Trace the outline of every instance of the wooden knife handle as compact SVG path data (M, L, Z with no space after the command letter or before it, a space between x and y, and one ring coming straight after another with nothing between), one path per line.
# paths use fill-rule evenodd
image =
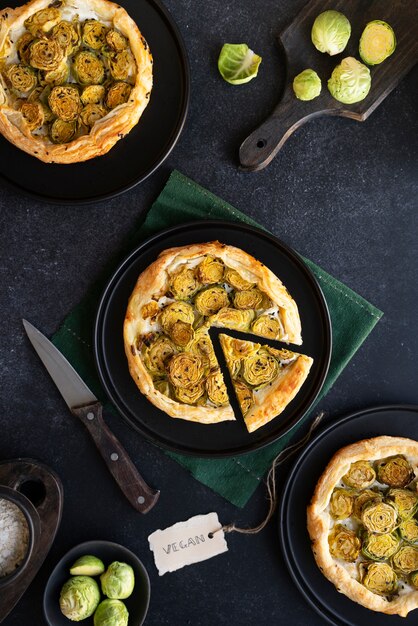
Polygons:
M312 111L312 105L308 107L310 103L297 100L289 86L285 92L283 97L270 116L254 131L248 136L240 146L239 157L241 169L252 171L260 170L268 165L293 132L309 120L320 115L339 114L327 108L322 108Z
M94 404L73 408L72 412L85 424L108 468L122 491L133 507L143 514L151 510L158 500L160 492L152 489L148 486L137 470L124 448L105 423L102 416L102 406L99 402Z

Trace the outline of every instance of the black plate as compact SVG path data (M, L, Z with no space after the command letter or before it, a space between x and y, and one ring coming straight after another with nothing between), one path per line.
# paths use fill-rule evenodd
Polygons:
M287 478L280 502L279 516L281 549L293 580L311 606L329 623L335 626L405 626L416 623L417 618L416 611L412 611L407 618L386 615L369 610L355 603L342 594L320 573L313 557L306 525L306 508L313 494L317 481L334 453L342 447L362 439L384 435L406 437L418 440L418 406L384 406L351 414L330 424L312 440L298 459Z
M157 169L170 153L177 141L183 127L188 109L190 82L188 61L183 41L169 13L158 0L123 0L122 5L138 25L149 45L154 59L154 84L150 101L139 122L124 139L118 142L106 155L81 163L66 165L46 164L20 150L0 136L0 173L6 181L23 191L49 201L63 204L88 203L115 196L128 190L141 182ZM23 0L11 0L7 5L14 7L22 4Z
M147 571L137 556L127 548L117 543L98 540L100 541L90 541L77 545L64 555L55 567L48 580L45 590L43 604L45 618L49 626L67 626L71 623L61 612L59 606L59 600L61 588L70 577L69 569L79 557L86 555L93 555L101 559L107 568L114 560L128 564L133 568L135 577L135 585L132 595L123 601L129 612L129 626L142 626L148 610L150 599L150 583ZM81 622L86 626L93 626L93 616ZM95 579L100 586L99 578L95 576ZM106 599L102 595L102 600Z
M274 237L260 230L242 224L218 221L194 222L169 229L149 239L138 247L121 265L110 280L101 300L97 315L94 336L94 346L96 363L101 380L110 398L121 414L134 428L156 444L175 451L200 456L229 456L248 452L272 442L288 432L308 411L321 389L328 369L331 351L331 327L326 303L316 280L298 255ZM303 351L315 359L309 376L297 396L279 417L250 435L247 431L243 421L238 415L236 422L225 422L215 425L204 425L171 418L153 405L139 392L129 373L123 344L122 329L128 300L140 273L155 260L161 251L169 247L216 240L242 248L264 263L282 279L299 306L304 340Z

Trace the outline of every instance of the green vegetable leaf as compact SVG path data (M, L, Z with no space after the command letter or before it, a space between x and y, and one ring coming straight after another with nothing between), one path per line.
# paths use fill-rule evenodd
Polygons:
M246 44L224 44L221 51L218 61L218 69L224 80L234 85L245 84L257 76L259 66L262 60L262 58L254 53Z

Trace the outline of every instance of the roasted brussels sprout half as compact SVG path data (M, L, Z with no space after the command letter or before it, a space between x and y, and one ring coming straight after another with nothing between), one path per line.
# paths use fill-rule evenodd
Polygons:
M70 575L77 575L96 576L100 575L105 571L105 567L102 561L98 557L91 555L84 555L76 560L72 567L70 569Z
M49 106L55 115L62 120L69 122L74 121L77 119L82 108L78 90L75 86L66 85L64 86L57 86L52 89L48 99Z
M57 70L47 71L40 71L40 85L50 85L54 86L61 85L67 82L69 75L69 65L64 60Z
M207 394L210 401L217 406L223 406L227 404L229 400L226 387L224 381L223 376L220 370L217 370L209 374L205 382Z
M59 603L62 614L70 620L75 621L80 621L89 617L94 613L100 601L100 593L98 585L94 579L88 576L75 576L67 581L62 588Z
M164 331L169 335L171 328L175 322L180 321L193 325L194 321L194 312L192 306L185 302L173 302L162 309L159 315L159 321Z
M211 322L213 325L243 331L249 330L251 322L255 316L255 312L252 310L240 310L228 307L223 307L211 318Z
M209 287L199 292L194 299L196 310L201 314L205 316L213 315L223 308L228 306L229 302L229 298L227 292L221 287L218 286L214 287Z
M104 85L87 85L83 90L81 96L81 100L84 105L93 104L101 104L104 100L106 91Z
M254 309L256 310L260 308L262 304L264 298L262 292L255 288L249 290L235 291L233 298L233 302L234 306L238 309Z
M128 47L128 41L121 33L114 29L110 29L106 34L106 42L110 49L116 52L120 52Z
M373 484L376 479L376 474L371 464L367 461L360 461L362 460L352 463L347 473L342 477L342 481L348 486L354 489L360 490L369 488Z
M376 467L378 481L391 487L401 488L406 486L415 478L414 470L408 461L402 455L397 455L377 462Z
M260 344L254 343L248 341L237 339L222 335L223 341L226 344L228 353L232 360L237 360L251 356L257 355L258 352L261 347Z
M169 397L171 396L171 390L169 381L165 379L161 379L159 380L155 380L154 383L155 388L161 393Z
M101 61L93 52L84 50L80 52L74 57L73 68L74 73L79 83L83 85L96 85L103 82L105 75L105 71L103 63Z
M354 494L348 490L340 488L335 488L331 496L330 503L330 512L332 517L337 520L342 520L347 518L351 516L353 510L354 502Z
M413 544L418 544L418 522L415 518L411 518L413 519L404 520L400 525L398 530L401 537L407 542Z
M399 516L404 520L413 516L418 508L418 494L408 489L394 488L390 488L386 495L386 499L396 505Z
M361 520L367 530L373 533L382 534L391 533L398 525L398 515L396 507L392 504L387 502L376 502L372 501L365 504L362 509Z
M107 113L106 109L103 106L94 104L88 104L81 110L80 115L80 119L82 123L86 126L91 127L99 120L103 118Z
M94 626L128 626L129 614L128 610L124 603L119 600L113 599L106 599L99 604L94 615Z
M362 552L365 557L374 561L383 561L388 559L394 555L400 547L401 541L396 533L377 534L373 533L365 533L362 544Z
M252 406L254 402L254 398L253 391L246 385L240 381L233 381L234 388L237 398L239 404L244 417L248 412Z
M208 334L206 327L202 327L196 331L195 330L194 338L188 346L187 351L200 357L206 365L211 368L216 368L218 365L212 342Z
M418 589L418 571L416 572L414 572L410 575L409 580L410 584L416 589Z
M55 119L52 124L50 128L50 137L53 143L58 144L62 144L67 143L71 141L75 138L77 131L77 127L76 122L68 122L61 119Z
M24 32L18 40L16 44L16 49L18 54L19 60L23 62L24 64L29 65L30 63L30 47L33 41L34 41L34 37L28 32Z
M27 94L33 90L38 84L36 73L31 68L21 64L13 64L6 67L5 74L13 89L22 94Z
M392 562L394 569L402 574L406 575L418 570L418 547L410 545L403 545L399 550L392 558Z
M221 259L216 258L211 256L207 256L199 265L197 269L198 278L201 284L206 285L221 283L223 278L225 268L224 264Z
M128 48L112 55L109 60L109 69L112 76L116 81L125 81L133 78L136 72L136 63L133 54Z
M44 108L40 102L28 103L30 102L24 102L20 108L22 114L31 131L35 131L41 128L45 122L45 115Z
M193 339L194 335L194 331L192 325L182 321L178 321L173 324L170 330L170 336L172 340L177 346L184 347L188 345Z
M41 36L50 31L54 26L60 22L61 18L61 12L56 8L50 7L38 11L25 20L24 25L29 33L35 37Z
M188 300L195 295L199 288L199 284L196 278L194 270L186 267L183 267L180 271L173 276L170 281L170 290L174 298L181 300Z
M153 375L160 375L165 373L168 360L177 353L177 349L171 340L165 336L159 336L146 350L144 356L144 361L147 368Z
M397 575L389 565L385 563L378 563L374 562L363 566L364 572L362 583L369 591L382 596L389 596L394 594L397 590L398 582Z
M105 572L100 576L100 580L103 593L110 599L126 599L131 595L135 585L135 578L133 568L125 563L116 561L111 563Z
M160 309L157 302L154 300L152 300L142 306L141 311L141 315L142 319L146 319L155 317L158 313L159 313Z
M204 373L204 362L200 357L191 353L183 352L173 356L168 363L168 375L171 382L175 387L189 388L197 384L202 380Z
M279 365L276 359L269 354L260 351L254 355L249 356L244 359L242 370L242 375L245 382L255 389L259 389L272 382L277 377L279 370Z
M359 46L359 54L362 60L369 65L376 65L381 63L389 57L396 50L396 38L393 30L389 24L380 20L374 20L367 24L361 36Z
M197 403L203 396L205 392L205 386L202 381L189 388L179 387L175 387L175 395L177 400L183 403L190 404L192 405Z
M367 503L372 501L375 502L380 502L383 500L383 496L379 492L369 489L365 489L367 490L363 491L355 498L353 510L353 516L359 520L361 520L361 516L363 507Z
M125 82L115 82L109 89L106 96L106 105L109 109L113 109L118 106L126 103L129 99L132 89L130 85Z
M227 283L237 291L248 290L252 289L255 285L255 283L248 281L241 276L237 271L231 268L227 267L224 274L224 278Z
M34 68L46 71L54 71L59 69L64 60L64 52L57 40L44 38L42 39L38 39L33 42L30 47L30 65Z
M342 559L348 562L355 562L359 555L361 546L361 543L355 532L340 524L336 524L332 530L328 537L328 541L330 552L334 557Z
M255 319L251 326L252 331L255 333L271 339L279 339L281 332L281 325L278 319L270 315L267 314L259 316L257 319Z
M51 37L57 40L67 56L73 54L80 44L80 34L76 24L68 21L62 21L53 27Z
M82 42L88 47L94 50L99 50L105 45L106 39L106 35L108 30L106 26L99 21L93 19L89 19L84 22L82 29Z

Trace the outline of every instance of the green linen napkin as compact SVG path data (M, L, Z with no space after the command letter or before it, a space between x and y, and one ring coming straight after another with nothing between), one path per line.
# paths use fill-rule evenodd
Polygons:
M349 361L382 316L381 312L357 294L310 261L304 260L318 279L328 304L331 317L333 334L333 346L331 362L328 375L318 400L326 394ZM152 206L141 228L134 235L130 243L131 248L146 238L170 226L198 219L220 219L243 222L260 227L256 222L213 194L175 170L163 190ZM236 458L212 459L195 458L166 452L191 473L197 479L237 506L244 506L260 482L275 457L286 445L295 432L296 428L276 442L260 450ZM117 262L114 263L83 300L67 317L59 330L53 337L53 342L68 359L102 402L107 402L96 373L91 344L93 325L99 297ZM125 250L122 258L130 250Z

